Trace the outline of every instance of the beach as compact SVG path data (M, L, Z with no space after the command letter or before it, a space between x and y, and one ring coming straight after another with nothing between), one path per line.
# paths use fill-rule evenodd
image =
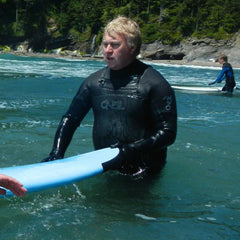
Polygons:
M61 54L53 53L38 53L30 52L22 51L24 52L18 51L12 51L8 53L11 54L18 56L34 57L59 58L73 59L84 60L104 60L103 56L99 56L83 55L81 56L77 54L71 53L73 52L65 53L59 53ZM207 60L205 61L193 60L195 61L178 60L163 60L165 59L153 60L148 58L144 59L145 58L140 58L140 60L141 60L153 63L170 64L174 65L201 66L217 67L221 68L221 65L217 62ZM240 63L234 62L235 63L231 63L233 68L240 68ZM6 54L6 52L0 52L0 54Z

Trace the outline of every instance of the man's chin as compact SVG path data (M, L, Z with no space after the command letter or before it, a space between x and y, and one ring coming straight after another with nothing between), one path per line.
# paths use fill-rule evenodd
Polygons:
M106 61L106 63L110 69L114 70L118 70L119 69L115 62L114 63L111 59L110 61Z

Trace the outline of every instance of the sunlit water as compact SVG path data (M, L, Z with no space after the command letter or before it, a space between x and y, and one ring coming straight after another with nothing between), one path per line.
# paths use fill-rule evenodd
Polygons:
M23 198L0 199L1 218L0 223L0 239L15 240L66 239L70 240L83 239L125 239L194 240L240 240L240 145L240 97L231 97L202 94L191 94L176 92L178 111L178 134L176 142L169 148L167 163L160 176L155 179L135 179L112 173L100 175L66 186L28 195ZM60 119L68 107L80 84L87 76L105 65L103 61L89 61L24 57L18 57L10 55L0 55L0 130L1 134L0 145L0 167L34 163L46 157L51 149L54 135ZM215 80L221 68L162 65L155 63L154 68L160 71L171 84L184 84L206 86L208 82ZM91 111L76 132L65 156L69 156L93 150L91 134L93 120ZM237 82L240 81L240 69L234 69Z

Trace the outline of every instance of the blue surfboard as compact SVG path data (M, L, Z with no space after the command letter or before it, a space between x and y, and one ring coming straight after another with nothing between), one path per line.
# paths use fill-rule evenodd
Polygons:
M16 179L23 184L23 186L29 191L26 193L29 193L64 185L75 182L102 173L103 171L102 163L106 162L117 156L119 152L119 148L106 148L94 151L82 154L75 156L53 161L49 162L18 166L2 168L0 168L0 173L10 176ZM7 190L6 196L12 196L13 194L11 191Z

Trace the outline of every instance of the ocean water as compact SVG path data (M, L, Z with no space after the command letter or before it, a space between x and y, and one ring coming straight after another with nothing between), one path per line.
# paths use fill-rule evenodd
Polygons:
M53 240L58 239L79 240L83 239L114 240L130 239L185 240L240 240L240 145L240 97L232 97L202 94L192 94L176 92L178 111L178 133L176 141L169 149L167 163L160 175L154 179L136 179L112 173L106 173L66 186L31 194L21 198L0 199L0 239L11 240ZM93 61L15 56L4 54L0 56L0 150L0 167L4 167L38 162L47 156L52 146L54 135L60 119L67 109L80 84L87 76L105 65L103 61ZM172 84L185 84L203 86L216 79L221 68L155 64L150 63ZM70 156L93 150L91 135L93 117L91 111L76 132L65 156ZM240 69L234 69L237 82L240 86Z

